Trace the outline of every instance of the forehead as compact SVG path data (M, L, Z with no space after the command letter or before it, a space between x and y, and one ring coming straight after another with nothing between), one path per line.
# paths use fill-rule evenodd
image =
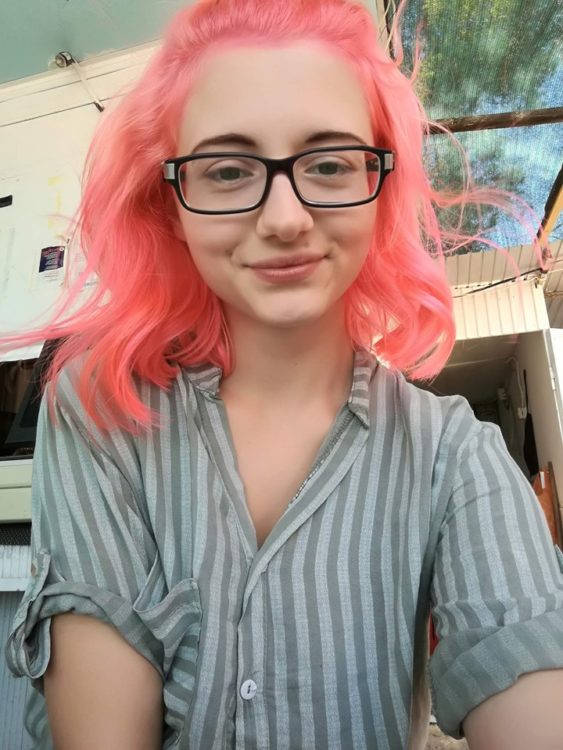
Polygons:
M241 47L216 51L205 59L186 104L179 132L179 147L182 153L189 153L199 141L225 133L235 132L247 135L262 151L283 152L298 148L311 132L334 131L352 132L369 144L373 135L368 107L361 85L347 62L317 43L302 42L277 48Z

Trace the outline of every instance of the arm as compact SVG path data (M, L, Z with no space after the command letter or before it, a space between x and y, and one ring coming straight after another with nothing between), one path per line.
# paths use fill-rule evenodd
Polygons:
M534 747L543 750L560 750L563 742L563 669L533 672L522 676L508 689L489 698L468 714L463 723L464 732L471 750L529 750Z
M57 429L48 417L46 399L41 402L33 467L32 495L31 576L13 621L5 649L8 667L14 675L30 677L34 689L27 705L26 728L37 748L52 747L49 724L52 716L59 741L55 750L130 750L172 746L180 734L191 697L202 613L197 582L187 576L174 583L166 578L144 496L136 456L136 443L125 433L96 434L96 446L87 431L85 415L65 374L56 404ZM123 739L133 726L145 745ZM117 737L99 741L99 733L111 729ZM157 724L161 744L153 744ZM49 706L44 689L49 681Z
M473 742L472 750L502 750L502 746L475 732L494 732L493 727L482 728L485 722L479 718L495 708L496 724L506 736L514 724L514 714L527 684L547 679L546 674L563 670L563 556L553 544L545 518L530 486L508 454L498 428L490 424L458 419L454 424L459 437L450 441L455 453L444 451L441 461L452 470L445 471L443 484L438 484L439 500L445 506L435 551L431 595L434 621L440 641L431 658L429 668L433 695L434 713L442 730L459 739L462 721ZM518 715L532 733L536 720L527 703ZM530 742L524 747L544 750L544 746ZM505 721L501 704L510 718ZM518 730L518 737L527 736Z
M162 743L162 680L155 668L129 645L116 629L91 617L73 614L62 614L53 618L51 630L52 656L44 680L47 709L54 745L57 750L160 750Z

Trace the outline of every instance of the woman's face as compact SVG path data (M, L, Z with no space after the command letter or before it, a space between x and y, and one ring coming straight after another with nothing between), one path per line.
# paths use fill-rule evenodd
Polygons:
M276 173L266 203L251 212L231 215L200 215L187 211L178 203L177 235L186 241L194 261L205 282L224 303L227 315L241 315L274 327L296 327L319 319L335 308L360 271L371 244L376 207L374 202L354 207L334 209L309 208L300 203L286 175ZM345 62L316 45L301 43L275 49L237 48L216 53L206 60L187 103L179 135L178 156L201 152L240 151L279 159L316 146L374 145L367 106L360 85ZM302 267L273 272L262 267L282 263Z

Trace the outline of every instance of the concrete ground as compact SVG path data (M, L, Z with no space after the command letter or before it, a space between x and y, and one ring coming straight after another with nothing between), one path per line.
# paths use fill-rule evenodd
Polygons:
M443 735L437 726L431 724L430 728L429 739L427 745L426 750L468 750L468 746L465 740L456 740L450 737Z

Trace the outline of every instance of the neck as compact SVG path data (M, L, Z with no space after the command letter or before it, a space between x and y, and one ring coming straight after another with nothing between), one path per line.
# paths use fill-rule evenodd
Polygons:
M235 369L229 376L223 379L220 390L223 398L234 397L257 404L266 402L271 404L273 399L280 406L291 406L320 400L332 402L339 408L348 398L351 385L353 364L353 348L345 329L343 313L334 311L320 320L296 328L272 330L271 326L259 324L233 311L228 311L227 317L235 358Z

